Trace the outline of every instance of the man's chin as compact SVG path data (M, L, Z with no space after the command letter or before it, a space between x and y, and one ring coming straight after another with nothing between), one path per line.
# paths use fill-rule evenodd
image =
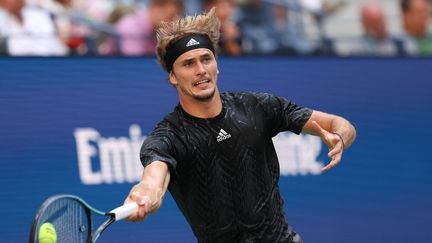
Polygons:
M215 90L212 91L204 94L199 94L192 96L197 100L202 101L204 102L209 101L213 98L215 94Z

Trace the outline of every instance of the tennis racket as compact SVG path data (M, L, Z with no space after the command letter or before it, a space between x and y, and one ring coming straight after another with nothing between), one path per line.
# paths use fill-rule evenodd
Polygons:
M55 231L57 242L62 243L94 243L105 229L114 222L126 218L130 215L135 212L138 207L136 203L130 203L119 207L109 212L102 212L92 207L79 197L72 195L60 194L62 195L55 195L48 198L39 209L31 226L30 239L30 243L36 243L40 242L39 231L42 227L48 226L50 231ZM92 217L94 215L105 216L107 219L93 232Z

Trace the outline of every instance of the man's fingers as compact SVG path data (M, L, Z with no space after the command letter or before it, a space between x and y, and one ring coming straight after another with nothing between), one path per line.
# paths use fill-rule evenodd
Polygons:
M343 146L340 142L339 144L335 144L337 145L331 149L328 153L328 155L331 159L332 158L336 155L340 153L343 153Z
M124 220L129 221L133 221L137 218L137 214L138 210L136 211ZM127 195L129 196L125 199L124 204L124 205L128 204L132 202L135 202L131 196L132 195Z
M133 191L129 194L128 199L129 199L134 202L136 202L139 206L139 203L141 195L140 193L136 191Z
M336 154L338 155L335 155L328 165L327 165L321 169L321 172L326 172L335 167L341 160L341 154Z
M334 161L331 161L330 163L321 169L321 172L326 172L330 170L331 169L336 166L336 162L335 164Z
M126 203L130 202L132 201L137 203L138 207L137 211L127 218L127 220L136 222L137 221L142 221L146 216L149 213L151 204L150 199L148 196L142 196L139 192L135 191L134 191L129 194L129 195L125 202Z
M330 147L330 152L329 150L328 156L332 158L336 155L340 153L342 154L344 150L343 145L343 143L340 137L336 135L335 136L332 142L335 145L332 147Z
M138 209L140 219L144 219L145 216L149 213L150 209L150 198L147 196L142 196L140 199L139 203L138 201L139 207L139 211Z
M144 219L145 215L145 206L140 205L138 209L138 216L136 216L140 219Z
M340 149L336 148L333 148L330 152L329 150L328 157L332 158L334 155L335 155L340 152Z
M136 211L124 220L129 221L134 221L134 222L138 220L139 217L138 216L139 206Z
M329 164L328 164L320 170L324 172L325 172L335 167L341 160L342 155L343 151L343 142L339 136L331 133L322 128L316 121L312 121L312 125L313 125L315 131L318 132L323 141L329 148L328 156L332 159Z

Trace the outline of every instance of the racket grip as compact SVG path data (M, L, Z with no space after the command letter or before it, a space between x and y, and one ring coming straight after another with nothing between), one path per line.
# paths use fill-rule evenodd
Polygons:
M137 203L133 202L116 208L109 212L115 215L115 221L121 220L126 218L132 214L136 211L138 207Z

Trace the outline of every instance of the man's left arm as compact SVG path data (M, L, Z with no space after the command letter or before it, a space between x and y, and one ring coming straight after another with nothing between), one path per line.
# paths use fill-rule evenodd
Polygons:
M325 172L331 169L337 165L341 160L344 149L350 147L354 141L356 137L356 131L353 125L347 120L339 116L326 113L318 111L313 111L311 116L304 126L302 132L313 135L320 136L324 143L328 146L329 150L328 156L332 159L329 164L322 168L322 171Z

